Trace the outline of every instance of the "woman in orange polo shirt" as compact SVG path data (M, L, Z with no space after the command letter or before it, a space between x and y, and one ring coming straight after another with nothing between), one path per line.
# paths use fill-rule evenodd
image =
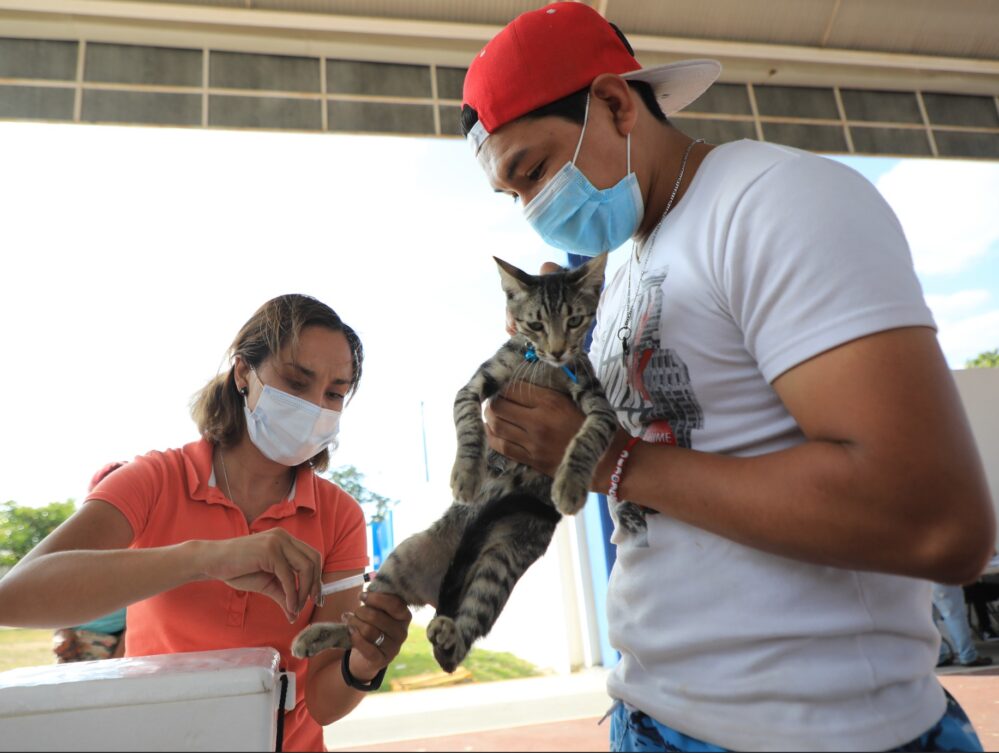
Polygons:
M191 410L202 438L181 448L139 456L94 487L81 509L36 547L0 583L0 625L45 628L81 623L128 605L127 656L271 645L296 675L296 707L285 718L285 747L289 750L323 750L322 726L343 717L359 703L365 691L375 688L406 637L411 615L403 601L387 594L363 594L358 587L322 598L321 584L361 573L368 563L364 517L355 499L315 473L328 468L330 447L335 447L340 413L360 380L363 354L358 336L328 306L306 295L285 295L265 303L241 329L231 347L231 368L211 381L195 398ZM353 650L329 650L309 660L296 659L289 650L294 636L309 623L345 621L352 627Z

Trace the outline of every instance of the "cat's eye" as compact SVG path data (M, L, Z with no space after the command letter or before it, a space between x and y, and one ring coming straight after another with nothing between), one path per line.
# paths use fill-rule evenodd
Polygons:
M579 315L571 317L567 320L567 327L571 329L578 327L582 324L583 320L583 316Z
M536 332L540 332L544 330L544 324L541 322L535 321L537 322L532 322L528 323L529 328Z

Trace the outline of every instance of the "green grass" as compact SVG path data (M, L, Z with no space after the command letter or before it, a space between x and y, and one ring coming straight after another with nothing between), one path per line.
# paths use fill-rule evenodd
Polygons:
M52 630L5 629L0 628L0 672L20 667L55 663L55 658L52 649ZM536 676L542 673L531 664L509 653L473 648L463 665L472 673L474 682L485 682ZM414 624L398 657L389 668L380 692L390 692L390 683L393 678L401 678L441 671L433 656L431 645L426 637L424 627Z
M383 683L379 692L389 692L391 680L418 675L442 671L434 658L431 645L427 639L424 627L413 623L410 628L408 637L395 661L389 666ZM537 676L542 674L535 666L507 652L495 652L473 647L462 665L471 672L474 682L485 682Z
M55 663L55 656L52 650L52 630L7 629L0 628L0 672L21 667Z

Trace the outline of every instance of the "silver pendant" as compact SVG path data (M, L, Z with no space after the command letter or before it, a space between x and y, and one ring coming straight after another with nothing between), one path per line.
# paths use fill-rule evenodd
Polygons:
M632 333L630 326L626 325L619 328L617 335L622 343L622 363L626 365L627 358L630 352L628 340Z

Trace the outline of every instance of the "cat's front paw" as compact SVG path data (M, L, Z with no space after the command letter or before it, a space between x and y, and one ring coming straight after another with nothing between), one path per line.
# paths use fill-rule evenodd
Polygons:
M454 500L464 503L473 503L481 487L484 475L484 462L480 459L458 458L452 470L451 487Z
M429 624L427 630L427 636L433 647L435 658L444 671L452 673L466 656L467 651L456 624L450 617L438 615Z
M311 657L326 649L335 648L348 649L353 645L346 625L341 623L315 623L302 630L293 641L292 648L293 655L299 658L306 658Z
M579 478L578 474L568 473L560 469L556 474L552 487L552 500L557 510L565 515L574 515L585 505L589 492L587 484Z

